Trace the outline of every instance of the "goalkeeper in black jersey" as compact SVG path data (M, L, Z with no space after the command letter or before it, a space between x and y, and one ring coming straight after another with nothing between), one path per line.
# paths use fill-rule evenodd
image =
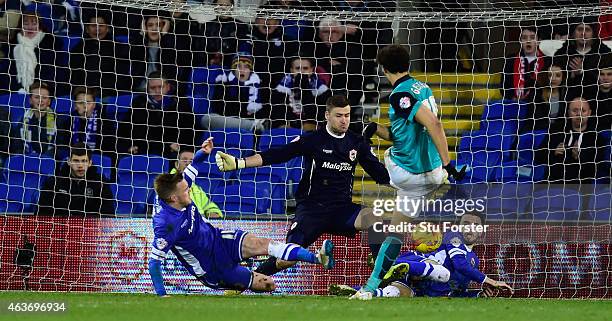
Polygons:
M352 194L355 168L358 162L370 176L379 184L389 184L389 175L383 164L376 157L367 141L360 135L348 131L350 120L350 106L346 97L337 95L329 98L326 103L326 126L316 131L304 134L285 146L270 149L259 154L239 159L222 152L217 152L216 161L221 171L230 171L250 167L257 167L286 162L296 157L305 156L304 172L296 194L297 207L295 216L287 235L287 242L307 247L314 243L323 233L353 237L357 231L370 230L369 236L375 235L370 227L379 220L370 208L365 208L352 202ZM271 275L296 263L271 258L256 269L260 273ZM380 245L370 240L371 250L376 253Z

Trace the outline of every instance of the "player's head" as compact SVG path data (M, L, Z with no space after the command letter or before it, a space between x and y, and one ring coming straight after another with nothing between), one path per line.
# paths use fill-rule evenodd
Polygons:
M190 165L192 162L195 154L194 149L189 147L184 147L186 148L182 148L179 152L177 161L175 161L175 168L176 168L178 172L182 173L186 167Z
M326 108L325 117L327 121L328 127L334 134L340 135L345 133L348 129L350 122L350 114L351 108L348 99L343 95L333 95L327 99L326 104Z
M84 178L89 168L92 164L91 158L91 154L90 150L86 147L84 143L76 143L71 146L70 152L70 156L68 160L68 164L70 168L71 176L79 178Z
M608 92L612 90L612 54L608 54L608 55L604 57L600 60L599 73L599 87L602 92Z
M538 49L538 38L537 31L536 27L532 26L526 26L528 27L523 27L519 39L521 44L521 48L526 56L531 56L535 55Z
M51 97L50 90L47 84L43 82L34 82L30 87L29 96L30 104L31 108L36 109L42 112L49 110L51 102Z
M169 205L182 208L191 204L191 198L189 194L189 187L187 182L179 171L173 174L161 174L155 179L154 188L159 198Z
M399 74L404 73L409 71L410 63L410 57L409 53L407 49L400 45L390 45L383 48L378 52L376 60L378 64L382 67L385 76L389 77L388 74Z
M472 226L472 224L475 226L484 224L484 218L483 214L476 212L468 212L461 216L460 225L468 226ZM482 233L470 229L463 232L463 236L464 240L467 245L475 244L481 237Z
M158 102L162 101L164 96L168 94L171 91L172 87L169 81L163 77L159 71L155 71L148 74L147 85L147 93L150 98Z

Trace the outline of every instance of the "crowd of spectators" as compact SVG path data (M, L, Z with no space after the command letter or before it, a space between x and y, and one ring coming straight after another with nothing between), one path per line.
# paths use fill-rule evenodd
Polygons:
M221 13L206 20L184 12L165 12L101 6L73 0L59 0L48 3L0 0L0 94L27 94L23 116L16 122L4 107L0 109L0 162L11 154L42 154L67 163L57 175L66 179L45 184L51 192L90 171L92 150L108 156L115 167L119 159L128 155L160 155L172 160L179 159L175 171L189 154L188 147L198 145L202 131L235 128L258 132L274 128L289 127L311 132L324 120L324 101L332 94L345 94L354 108L378 94L375 57L378 49L393 42L391 23L367 21L343 21L327 18L316 21L271 18L259 12L251 22L222 13L234 6L234 0L214 0ZM539 48L537 27L523 27L520 36L521 49L507 58L500 86L504 99L524 101L530 110L520 124L520 131L547 130L549 135L536 158L550 166L549 179L553 181L584 182L595 179L598 165L605 157L601 132L611 128L612 53L598 38L597 23L583 19L572 25L568 39L552 58L545 56ZM359 0L326 2L320 1L270 0L260 8L335 10L358 12L395 10L395 2ZM134 95L125 113L108 112L105 100L122 95ZM62 113L52 108L62 96L72 103L69 113ZM193 80L196 73L208 75L206 92L200 91ZM353 130L359 130L363 119L353 114ZM205 112L197 112L203 96L209 105ZM95 188L96 195L108 195L103 185ZM97 206L107 208L103 202L96 205L85 204L79 207Z
M605 147L610 144L609 134L612 129L612 100L609 95L612 88L612 54L610 48L597 37L599 25L597 19L586 17L574 21L569 27L569 37L552 56L547 56L539 49L540 41L538 29L534 26L522 26L520 36L520 50L506 58L500 88L503 99L523 102L527 108L527 114L520 122L519 132L546 131L546 138L541 146L537 146L536 161L547 166L547 180L554 183L582 184L595 182L597 178L610 178L609 167L610 149Z

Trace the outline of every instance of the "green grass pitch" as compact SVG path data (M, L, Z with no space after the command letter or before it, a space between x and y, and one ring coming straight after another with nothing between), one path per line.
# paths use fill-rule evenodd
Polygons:
M612 301L582 300L516 299L470 299L420 298L376 299L366 302L355 302L342 297L310 296L259 296L246 295L234 297L190 295L178 295L167 298L160 298L153 295L141 294L95 294L73 293L7 292L0 292L0 302L4 311L0 311L0 320L85 320L89 321L102 320L145 320L150 321L159 320L186 321L199 320L266 321L271 320L296 321L305 320L314 321L371 320L390 321L394 320L415 321L459 321L463 320L476 321L522 321L526 320L533 321L585 321L592 320L601 321L612 320ZM7 312L7 302L61 302L65 302L66 312L44 313Z

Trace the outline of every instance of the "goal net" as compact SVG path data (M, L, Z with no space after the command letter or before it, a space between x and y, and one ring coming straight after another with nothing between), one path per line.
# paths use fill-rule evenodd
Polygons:
M325 102L331 95L345 95L352 106L349 130L359 133L371 121L390 126L389 95L394 88L375 61L378 50L389 44L401 44L410 50L410 76L429 85L433 93L432 107L443 125L452 164L466 170L466 177L439 190L439 207L425 208L415 221L454 222L465 212L481 211L488 229L474 249L480 258L480 270L513 286L518 297L608 298L612 296L611 202L612 64L612 9L607 1L361 1L280 0L262 4L255 0L173 1L40 1L20 0L0 3L0 284L0 290L153 292L147 265L153 236L151 219L155 203L153 182L157 174L184 170L203 141L212 136L216 149L241 158L292 142L301 135L325 126ZM283 164L223 173L216 166L213 152L190 194L202 214L216 227L243 229L262 237L283 241L295 215L297 191L305 161L299 157ZM329 283L361 285L370 275L368 237L364 231L354 238L334 237L338 265L330 272L300 264L275 275L279 294L326 294ZM376 208L396 196L395 188L377 185L361 166L354 167L353 202ZM178 260L170 256L162 267L169 293L217 293L192 278ZM372 151L382 162L392 142L373 137ZM243 263L255 269L262 258ZM409 238L403 250L414 248Z

